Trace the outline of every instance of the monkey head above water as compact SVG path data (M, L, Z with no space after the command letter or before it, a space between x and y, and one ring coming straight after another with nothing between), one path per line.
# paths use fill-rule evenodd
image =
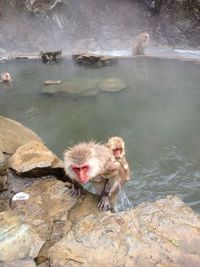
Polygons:
M144 55L144 51L145 45L146 47L149 41L149 34L147 32L143 32L145 33L142 33L136 37L136 38L133 45L133 55Z
M5 73L1 73L1 82L8 83L10 83L12 81L10 73L6 72Z
M74 181L74 185L71 191L71 195L76 195L80 193L77 183L83 185L89 182L91 182L95 189L96 194L100 196L100 200L98 206L100 210L106 210L114 208L116 202L115 197L118 191L112 189L113 187L119 179L120 171L120 164L115 159L111 150L104 145L93 142L84 143L80 143L65 151L64 154L64 168L67 175Z
M61 59L62 51L63 50L58 50L60 51L48 52L42 52L41 50L40 55L40 57L43 63L50 63L59 61Z

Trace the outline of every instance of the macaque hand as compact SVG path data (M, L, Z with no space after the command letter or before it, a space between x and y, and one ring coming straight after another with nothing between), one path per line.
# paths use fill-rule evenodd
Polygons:
M99 210L102 211L106 211L111 209L111 207L108 196L102 196L100 199L98 206Z
M81 195L81 189L76 187L72 184L71 185L70 189L69 187L70 194L71 196L76 197L82 196Z

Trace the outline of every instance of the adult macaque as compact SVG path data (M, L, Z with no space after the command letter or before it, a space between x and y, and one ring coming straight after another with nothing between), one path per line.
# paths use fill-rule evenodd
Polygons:
M58 59L60 59L61 54L62 56L62 51L60 50L61 51L49 52L41 52L40 55L41 59L43 63L54 62L58 61Z
M74 195L80 194L80 189L78 188L78 184L84 185L90 181L94 187L97 194L100 195L100 199L98 207L101 210L115 209L116 195L119 192L115 189L120 177L121 167L120 163L116 161L113 155L111 150L104 145L93 142L89 142L87 143L81 143L75 146L64 152L64 168L66 173L75 183L71 191L71 194Z
M7 83L11 83L12 80L11 77L10 73L6 72L5 73L1 73L1 82Z
M145 33L142 33L136 37L136 40L134 41L133 48L133 55L144 55L144 49L147 44L149 40L149 34L147 32L143 32Z

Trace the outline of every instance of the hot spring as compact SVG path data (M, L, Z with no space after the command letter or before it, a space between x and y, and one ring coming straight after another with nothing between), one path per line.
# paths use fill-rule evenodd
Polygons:
M117 64L100 68L91 68L75 65L69 60L64 60L59 64L43 64L39 61L16 60L0 63L0 72L9 71L13 80L12 87L0 83L0 115L16 120L35 131L50 149L61 158L64 150L68 147L81 141L95 140L99 142L104 142L111 136L120 136L125 140L127 157L131 170L131 179L125 186L121 194L122 200L120 204L126 208L133 207L144 201L152 201L170 195L177 195L186 203L196 211L200 212L200 133L200 64L193 62L189 62L172 59L139 58L121 61ZM119 92L107 92L101 91L96 94L66 94L62 93L50 95L44 93L44 80L79 81L79 87L89 81L108 79L121 79L127 87Z

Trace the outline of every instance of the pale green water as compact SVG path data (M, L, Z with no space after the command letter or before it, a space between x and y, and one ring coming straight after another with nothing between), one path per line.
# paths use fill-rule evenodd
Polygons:
M114 135L122 136L125 140L127 149L127 157L133 172L134 179L125 185L125 191L131 203L127 200L126 195L122 194L124 207L130 207L147 200L151 201L173 193L179 196L196 211L200 212L200 64L171 60L145 59L138 59L121 63L117 65L96 69L91 69L75 66L70 62L66 62L56 65L46 65L36 61L21 61L9 62L0 64L0 72L9 71L13 78L13 85L10 89L0 84L0 115L14 119L33 129L44 141L51 150L61 157L63 152L67 147L80 141L94 139L98 141L103 141ZM111 77L117 77L123 79L127 85L127 89L118 93L102 93L92 97L47 96L41 93L43 86L43 81L50 79L59 79L66 80L75 78L101 79Z

